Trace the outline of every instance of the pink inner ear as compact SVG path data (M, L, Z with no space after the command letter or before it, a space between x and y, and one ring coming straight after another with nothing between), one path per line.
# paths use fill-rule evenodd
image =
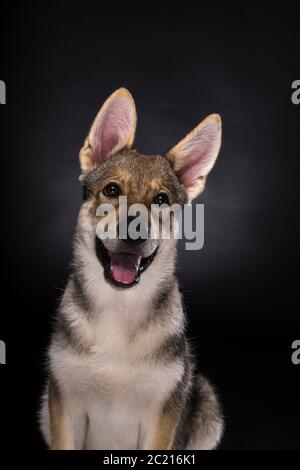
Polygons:
M102 129L101 138L100 136L101 144L101 153L100 158L104 158L108 156L118 145L118 144L122 145L122 137L124 137L124 131L129 133L130 120L130 116L126 104L123 99L118 99L111 103L107 110L103 119Z
M187 188L192 185L202 176L206 176L213 166L217 155L216 143L218 139L218 131L214 121L201 128L179 147L178 156L182 162L180 167L177 172L180 183Z
M186 187L192 186L198 178L207 174L211 167L212 159L210 155L211 149L211 142L198 142L199 148L196 142L196 149L194 141L193 144L194 145L188 144L184 150L183 162L180 168L177 173L179 179L181 183Z
M115 129L112 128L110 124L104 124L104 126L101 137L100 136L101 144L98 156L97 154L97 159L104 160L117 145L119 141L118 136L118 135L115 130Z
M100 118L93 132L92 139L92 143L94 151L93 158L94 163L101 164L113 151L117 151L126 145L127 140L131 130L133 117L127 101L121 97L119 97L109 104L103 115Z

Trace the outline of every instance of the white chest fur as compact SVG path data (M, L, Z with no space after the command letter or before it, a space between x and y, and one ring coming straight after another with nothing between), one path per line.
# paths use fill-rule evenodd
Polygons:
M99 322L90 325L89 330L85 332L91 343L91 348L89 354L74 354L74 351L68 349L62 350L59 344L53 343L51 349L51 364L67 396L74 416L88 416L88 433L86 437L86 448L102 449L133 449L141 445L153 426L153 422L157 417L158 408L165 400L181 375L183 367L181 361L168 363L157 362L152 353L164 340L167 333L157 326L149 327L146 332L134 338L130 337L132 330L128 321L135 322L134 314L129 320L126 312L106 311Z

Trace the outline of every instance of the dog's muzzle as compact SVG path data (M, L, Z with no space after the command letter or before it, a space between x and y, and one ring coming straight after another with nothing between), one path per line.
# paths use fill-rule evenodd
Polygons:
M132 287L138 283L143 272L150 266L156 255L159 248L159 240L147 240L140 238L133 240L129 238L124 240L100 240L96 235L96 251L98 258L104 269L104 274L107 281L117 287L126 288Z

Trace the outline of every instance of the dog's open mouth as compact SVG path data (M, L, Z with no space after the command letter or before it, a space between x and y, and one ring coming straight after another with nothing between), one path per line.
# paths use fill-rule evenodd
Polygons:
M141 274L150 266L157 252L158 246L151 255L147 257L143 257L138 254L129 252L111 252L106 249L102 241L96 236L96 250L98 258L103 266L106 280L117 287L129 288L135 285L139 282Z

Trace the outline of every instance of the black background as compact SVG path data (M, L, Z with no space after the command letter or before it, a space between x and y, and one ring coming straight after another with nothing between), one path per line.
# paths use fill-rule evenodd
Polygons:
M1 77L7 84L7 104L1 108L2 281L0 337L7 345L7 365L0 368L1 448L43 448L36 417L43 380L44 355L50 333L51 317L67 276L73 230L80 201L78 152L91 122L102 102L118 87L125 86L134 94L139 117L136 147L146 153L164 152L209 114L217 111L223 118L223 142L220 157L209 179L205 194L197 202L205 202L205 247L198 252L179 250L178 270L190 322L190 333L199 358L199 366L219 388L226 418L226 431L221 445L223 449L271 449L300 448L300 367L291 363L291 342L299 337L298 227L299 173L299 129L300 107L291 103L291 82L299 77L299 16L294 8L254 6L251 2L224 9L186 2L180 7L170 3L143 2L136 6L129 2L120 6L111 2L79 2L6 2L7 12L1 15Z

